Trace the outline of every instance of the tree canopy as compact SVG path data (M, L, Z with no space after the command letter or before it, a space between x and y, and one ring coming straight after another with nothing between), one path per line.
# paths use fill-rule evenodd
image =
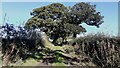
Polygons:
M44 32L48 35L50 39L53 39L53 43L55 43L57 39L62 38L64 42L65 38L71 36L76 37L76 35L82 33L82 32L86 32L86 29L79 24L86 23L87 25L99 27L103 22L103 16L101 16L100 12L97 12L96 9L96 5L91 5L90 3L80 2L82 3L78 3L73 6L67 7L62 4L58 3L54 3L49 5L34 9L33 10L30 14L32 15L32 16L27 22L25 26L28 29L33 27L38 28L42 28L43 32Z

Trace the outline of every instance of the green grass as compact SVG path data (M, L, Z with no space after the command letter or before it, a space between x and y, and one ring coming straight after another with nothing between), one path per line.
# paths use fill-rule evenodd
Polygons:
M2 60L0 56L0 67L2 67Z
M63 63L57 62L56 63L52 63L52 67L53 66L52 68L66 68L65 66L67 66Z
M2 67L2 53L0 51L0 67Z
M32 58L30 58L25 61L20 62L22 63L16 64L14 63L9 66L36 66L39 62L36 60Z
M27 60L23 63L22 62L22 66L32 66L30 65L34 66L40 62L37 62L37 60L31 58Z
M64 63L56 62L57 63L53 63L52 66L65 66L65 64Z

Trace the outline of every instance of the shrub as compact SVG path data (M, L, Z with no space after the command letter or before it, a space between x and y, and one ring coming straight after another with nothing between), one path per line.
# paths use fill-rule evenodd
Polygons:
M38 46L42 46L41 38L41 34L40 31L38 31L37 27L36 29L34 28L27 30L23 27L17 26L19 27L16 27L12 24L8 24L6 23L5 25L1 26L0 31L0 36L2 39L2 49L3 59L3 63L5 63L5 65L8 65L11 60L12 63L12 61L16 62L17 61L16 58L18 58L18 57L23 59L23 60L25 59L30 55L34 54L37 49Z
M74 42L71 43L77 43L74 45L79 45L79 49L78 49L75 51L79 54L81 52L85 53L85 54L91 58L92 58L92 62L93 62L98 65L101 66L111 66L111 67L113 66L118 67L120 62L120 42L119 44L120 38L116 36L117 37L113 36L115 37L109 36L104 35L106 34L101 34L100 33L93 35L89 35L75 39Z

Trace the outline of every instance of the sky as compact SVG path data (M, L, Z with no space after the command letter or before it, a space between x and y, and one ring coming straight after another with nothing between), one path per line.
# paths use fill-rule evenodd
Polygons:
M91 4L95 4L96 6L96 10L102 13L101 14L103 17L104 15L104 23L99 27L101 28L97 28L94 26L89 26L85 24L82 24L83 27L86 28L87 31L86 34L93 33L102 32L106 34L115 35L119 34L118 33L118 2L90 2ZM0 20L0 24L2 24L5 14L6 14L6 22L13 23L11 24L18 25L23 25L23 22L25 22L31 17L30 15L30 11L31 13L32 9L37 8L43 6L45 6L52 3L53 2L3 2L1 7L3 8L1 9L0 10L2 10L2 20ZM58 2L64 4L66 6L72 6L78 2ZM1 2L0 4L1 6Z
M120 0L0 0L3 2L47 2L45 1L50 2L69 2L67 1L72 2L84 2L82 1L87 2L118 2Z

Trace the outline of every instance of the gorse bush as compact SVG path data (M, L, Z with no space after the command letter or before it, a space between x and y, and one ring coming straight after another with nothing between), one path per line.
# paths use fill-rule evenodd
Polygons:
M0 43L2 43L2 47L3 61L5 64L6 65L7 65L9 61L13 61L16 62L19 57L19 59L23 59L23 60L27 58L28 56L29 55L34 54L37 49L38 46L42 46L41 39L41 30L33 27L34 28L32 28L28 30L27 30L23 27L17 26L19 27L16 27L12 24L7 24L6 22L6 24L0 27L0 37L2 38L2 42Z

